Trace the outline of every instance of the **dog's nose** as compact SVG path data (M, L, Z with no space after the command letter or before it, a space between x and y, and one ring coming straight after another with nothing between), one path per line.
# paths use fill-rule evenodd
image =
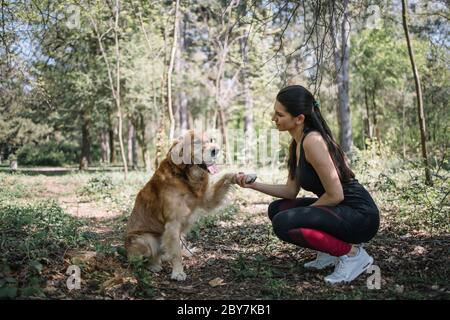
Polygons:
M212 157L216 157L218 155L219 151L219 149L217 148L213 148L211 151L211 155Z

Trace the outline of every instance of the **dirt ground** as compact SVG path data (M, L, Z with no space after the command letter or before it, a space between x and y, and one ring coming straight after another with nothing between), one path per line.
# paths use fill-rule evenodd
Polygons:
M65 251L59 262L49 263L41 272L46 281L44 291L47 299L274 299L450 299L450 290L448 284L450 239L448 235L432 236L422 231L411 230L407 233L399 233L390 218L393 208L380 208L382 212L381 228L378 235L364 247L375 259L375 266L380 272L380 288L373 288L376 272L363 274L349 285L326 285L323 278L333 270L311 271L304 268L302 264L315 257L311 250L299 248L282 242L274 236L266 212L271 197L253 197L237 189L232 193L229 205L216 216L203 219L189 235L187 240L193 255L183 258L188 279L182 283L170 280L170 267L166 263L162 272L158 274L150 273L145 266L133 267L124 259L122 236L137 188L123 189L125 202L119 205L110 199L87 199L77 192L78 181L70 181L64 176L48 176L28 177L28 183L35 183L36 197L43 199L54 199L71 215L86 221L82 228L82 232L88 232L95 240L95 246L78 247ZM79 265L81 272L81 288L68 291L66 283L68 278L66 270L71 265Z

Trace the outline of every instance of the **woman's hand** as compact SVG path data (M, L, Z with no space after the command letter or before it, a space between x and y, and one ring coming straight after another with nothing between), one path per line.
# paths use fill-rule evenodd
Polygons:
M243 188L249 188L253 185L245 183L246 175L242 172L240 172L235 175L235 180L238 185Z

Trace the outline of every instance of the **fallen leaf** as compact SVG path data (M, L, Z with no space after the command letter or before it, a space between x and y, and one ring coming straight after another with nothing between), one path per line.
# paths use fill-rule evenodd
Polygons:
M103 289L107 289L113 286L123 283L124 281L123 277L120 275L119 275L115 277L105 281L104 283L103 281L102 287Z
M93 251L88 251L80 253L79 253L75 255L70 258L70 262L75 265L84 265L89 264L93 262L97 255L97 252Z
M194 286L188 285L190 286L180 286L176 288L179 291L185 293L195 293L195 291L193 287Z
M43 291L47 294L53 294L57 292L57 288L52 286L48 286L44 288Z
M424 247L420 246L415 246L415 247L412 253L414 255L422 255L427 251Z
M211 287L213 287L225 285L224 280L218 277L208 282Z

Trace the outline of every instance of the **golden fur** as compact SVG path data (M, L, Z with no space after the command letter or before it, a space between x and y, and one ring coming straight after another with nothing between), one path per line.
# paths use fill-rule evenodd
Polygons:
M171 278L180 281L187 279L183 270L180 238L187 233L196 220L199 212L204 211L208 212L218 207L235 180L233 174L227 174L223 176L214 184L210 184L208 171L204 160L199 161L193 150L201 145L202 154L217 155L218 147L204 136L194 135L194 131L188 131L185 135L173 144L168 153L150 180L138 194L136 198L133 210L127 224L125 246L129 258L136 256L145 256L150 258L150 270L157 272L161 270L161 258L169 261L172 265L172 271ZM174 161L173 154L183 156L183 163L175 164L180 161ZM209 164L214 163L215 156L208 160Z

